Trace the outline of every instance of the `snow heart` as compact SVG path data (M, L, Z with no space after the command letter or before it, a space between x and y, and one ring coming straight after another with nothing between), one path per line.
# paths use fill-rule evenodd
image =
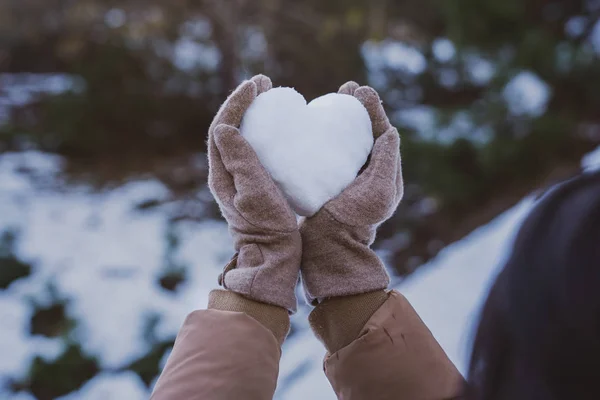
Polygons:
M258 96L248 109L241 124L241 133L255 150L261 162L285 195L296 213L303 216L312 216L327 202L343 191L355 178L370 154L373 144L372 126L367 110L354 96L331 93L307 103L303 96L291 88L274 88Z

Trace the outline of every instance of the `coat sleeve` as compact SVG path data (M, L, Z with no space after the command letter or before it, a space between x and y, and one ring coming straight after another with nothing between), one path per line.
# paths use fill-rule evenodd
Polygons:
M177 336L174 347L165 367L155 386L151 400L232 400L236 399L261 400L271 400L275 391L281 354L279 346L273 334L256 320L244 313L209 309L192 312L186 319Z
M399 292L392 292L389 298L373 315L364 327L358 338L346 347L326 357L324 364L326 374L339 399L350 400L378 399L411 400L433 400L458 399L464 382L462 377L408 301Z

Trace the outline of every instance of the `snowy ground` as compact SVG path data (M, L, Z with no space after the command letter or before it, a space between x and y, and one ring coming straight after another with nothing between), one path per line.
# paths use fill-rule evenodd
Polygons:
M180 224L177 229L181 242L174 256L178 263L187 266L188 278L180 290L170 293L157 284L157 278L165 268L165 237L168 227L166 213L155 211L134 211L134 205L149 198L162 196L167 190L156 181L135 182L103 194L91 194L83 188L63 193L42 189L19 172L25 168L35 171L36 182L50 182L60 167L60 159L30 151L24 154L8 154L0 157L0 232L8 230L19 232L15 254L34 265L33 273L28 277L16 281L0 294L0 389L8 378L24 378L34 355L41 355L50 361L64 349L65 339L29 335L29 325L34 303L42 304L51 301L53 295L47 284L52 281L59 296L73 299L68 303L67 314L80 322L70 338L82 343L86 352L98 356L102 366L115 372L104 372L87 383L82 389L62 398L68 400L125 398L133 400L148 398L148 392L137 374L115 370L148 351L150 344L142 338L147 317L153 313L161 316L155 332L159 339L174 336L187 313L206 304L208 291L215 286L218 272L231 254L231 244L224 223ZM532 199L525 199L521 203L458 243L447 248L433 261L398 286L413 304L451 358L462 372L466 369L471 332L483 298L505 255L519 222L532 206ZM293 319L296 332L285 345L277 399L334 399L333 394L322 372L323 349L308 331L305 306ZM584 166L589 169L600 166L600 148L583 160ZM20 393L16 399L33 399L28 394ZM0 399L10 395L0 390Z

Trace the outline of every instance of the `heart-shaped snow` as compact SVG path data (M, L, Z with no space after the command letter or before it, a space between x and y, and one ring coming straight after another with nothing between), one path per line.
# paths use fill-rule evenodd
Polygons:
M241 123L241 133L255 150L261 162L284 193L296 213L303 216L310 216L316 213L325 203L339 194L355 179L360 169L366 161L373 145L372 126L368 112L354 96L333 93L320 97L307 104L303 96L291 88L274 88L258 96L248 109Z

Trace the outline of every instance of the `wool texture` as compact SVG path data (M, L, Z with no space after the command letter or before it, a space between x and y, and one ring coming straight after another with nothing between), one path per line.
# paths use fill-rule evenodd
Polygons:
M230 95L217 114L209 129L208 139L209 187L219 206L222 214L228 223L237 255L234 263L230 263L222 275L220 282L224 288L240 294L250 299L284 308L293 313L296 309L295 287L298 280L301 256L301 239L295 215L285 198L259 160L253 149L240 134L238 129L244 114L254 99L272 86L269 78L259 75L243 83Z
M354 95L366 108L371 118L375 143L368 163L361 174L338 196L325 204L323 208L312 217L303 220L300 228L303 244L301 276L307 300L313 305L329 297L346 296L386 289L389 283L389 278L382 262L371 248L375 238L377 227L393 215L403 195L403 183L400 154L400 139L397 131L389 122L376 91L369 87L359 87L355 82L348 82L340 88L340 93Z

